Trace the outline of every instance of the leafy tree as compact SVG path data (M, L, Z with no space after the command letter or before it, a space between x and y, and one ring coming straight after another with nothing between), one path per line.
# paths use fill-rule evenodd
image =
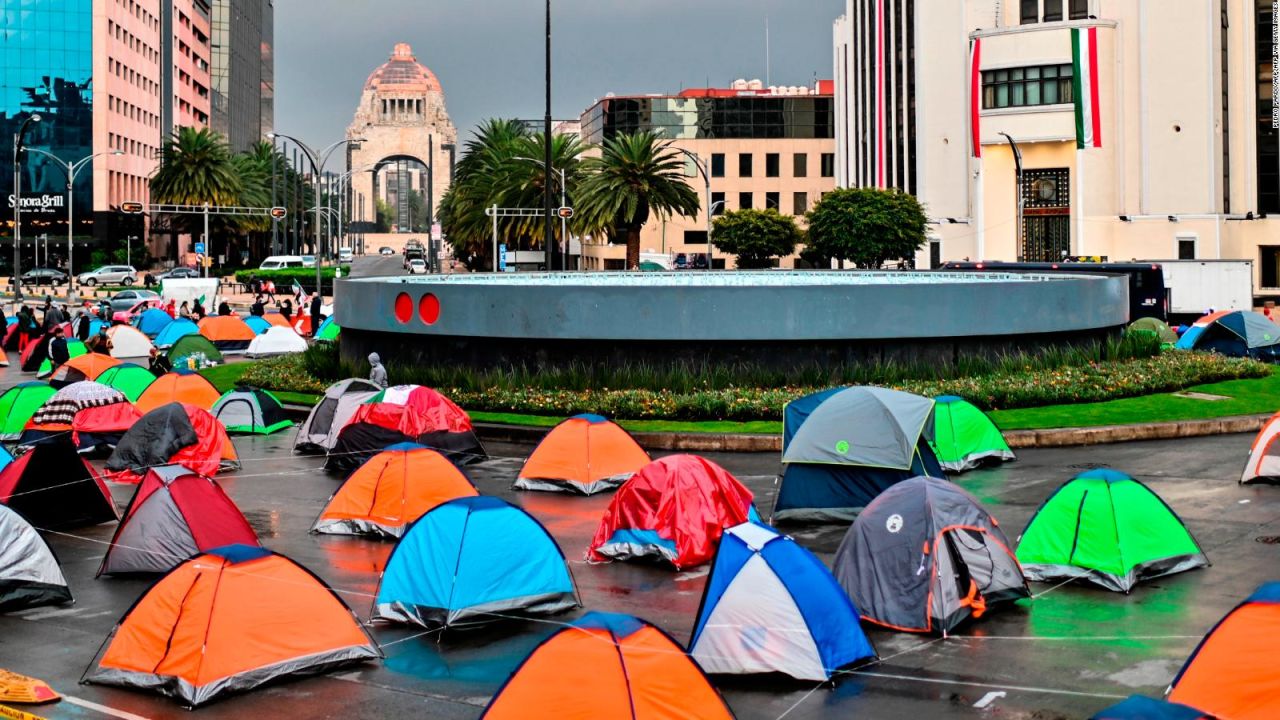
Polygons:
M775 208L761 209L747 209L728 212L716 218L713 224L713 244L722 251L737 256L737 267L746 269L770 267L772 258L792 254L797 244L803 240L803 234L796 224L793 217L779 213Z
M233 205L238 201L243 185L232 160L232 154L224 138L213 130L182 127L164 142L160 167L150 181L150 185L153 201L168 204L200 205L206 203L218 205Z
M807 214L808 224L806 258L826 258L849 261L859 268L880 268L889 260L912 258L925 243L927 219L924 208L914 196L895 189L847 188L828 192Z
M381 198L375 198L377 232L382 233L388 233L396 221L395 213L389 204Z

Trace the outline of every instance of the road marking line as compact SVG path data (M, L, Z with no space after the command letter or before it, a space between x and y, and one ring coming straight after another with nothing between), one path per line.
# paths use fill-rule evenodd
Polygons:
M83 613L88 608L62 608L60 609L46 609L20 616L25 620L36 621L58 617L70 617Z
M859 670L850 670L847 674L926 683L948 685L959 685L982 688L1000 688L1005 690L1095 698L1124 700L1129 696L1104 693L1097 693L1026 686L1013 686L958 680L919 677Z
M1007 693L1003 691L992 691L983 696L980 700L974 703L973 707L981 709L987 707L993 703L998 699L1006 697Z
M145 717L78 698L70 696L64 696L63 699L72 704L92 710L124 720L150 720Z

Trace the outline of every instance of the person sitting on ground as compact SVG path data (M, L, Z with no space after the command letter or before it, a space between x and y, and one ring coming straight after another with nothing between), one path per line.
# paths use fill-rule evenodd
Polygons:
M256 296L254 301L250 308L250 315L260 317L265 314L265 305L262 295Z
M99 328L98 332L86 345L87 349L92 353L106 355L110 355L113 347L113 344L108 333L108 328L104 325Z
M177 317L176 302L171 298L164 307L165 312L171 316L169 317L176 319Z
M187 301L183 301L179 307L178 316L185 319L190 319L191 315L189 305Z
M157 349L153 347L149 353L149 371L158 378L173 370L171 364L167 357Z
M191 310L193 317L197 323L207 315L207 311L199 298L193 301Z
M368 359L371 366L369 377L369 381L379 387L384 389L388 387L388 377L386 369L382 364L378 353L374 352L369 354Z
M229 305L225 299L219 303L218 308L218 316L229 316L233 314L231 309Z

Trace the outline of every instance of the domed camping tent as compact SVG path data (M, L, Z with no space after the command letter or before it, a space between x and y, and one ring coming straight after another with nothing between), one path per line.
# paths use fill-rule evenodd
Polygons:
M330 385L299 428L293 451L302 453L323 452L333 448L339 433L359 406L379 393L382 389L365 379L351 378Z
M1247 357L1272 362L1280 360L1280 327L1258 312L1237 310L1216 312L1198 319L1183 335L1176 344L1177 349L1212 351L1231 357Z
M1171 508L1156 494L1139 481L1112 469L1096 469L1082 473L1060 487L1038 509L1020 539L1017 555L1029 580L1047 582L1075 579L1086 580L1110 590L1127 593L1140 581L1207 566L1208 561L1201 548Z
M5 539L0 544L0 613L42 606L69 603L72 597L58 562L50 549L38 532L24 519L10 508L0 505L0 538Z
M790 538L756 523L747 523L724 530L703 594L688 652L708 674L784 673L800 680L829 681L836 670L875 659L876 652L860 627L858 611L822 561Z
M199 335L200 331L199 326L194 322L185 318L179 318L165 325L154 337L154 346L161 349L171 348L179 340L190 335Z
M239 386L223 394L210 411L224 426L229 434L271 434L292 427L293 423L288 417L280 401L270 392L259 388L244 386Z
M235 448L222 426L208 411L193 405L175 402L163 405L147 413L124 434L105 466L113 481L127 483L139 483L149 468L171 464L180 464L201 475L212 476L221 471L238 469L240 465Z
M17 441L31 418L47 400L58 391L45 382L31 381L13 386L0 395L0 441L10 442Z
M118 520L113 498L98 473L79 455L69 436L62 436L45 443L38 444L0 471L0 502L21 515L32 524L43 529L75 528Z
M1015 456L999 430L986 414L963 398L948 395L935 398L934 419L935 437L931 445L942 468L947 472L960 473L990 463L997 463L1014 460Z
M866 621L900 631L948 634L967 619L980 617L993 605L1030 596L1022 570L994 518L971 495L947 480L920 476L897 484L877 496L855 521L840 544L833 563L835 575Z
M201 335L207 338L223 353L231 353L244 352L252 340L256 337L256 333L237 315L227 315L225 316L207 316L201 319L198 324Z
M453 402L433 389L415 385L391 387L380 392L358 407L341 431L327 459L326 469L351 470L387 446L402 442L414 442L438 451L457 464L468 464L486 459L484 449L474 432L469 416Z
M176 402L190 404L205 410L211 409L222 396L209 380L196 373L185 371L173 371L155 379L142 394L135 404L141 412L145 414L163 405Z
M913 476L945 477L929 442L934 438L934 400L909 393L875 387L848 387L823 391L789 402L784 409L783 472L772 516L779 521L849 521L884 489Z
M514 485L514 489L565 491L588 495L617 488L651 461L649 456L625 430L600 415L582 414L566 419L557 425L544 437L525 462Z
M148 358L153 345L146 335L136 328L128 325L116 325L108 330L108 335L111 340L112 346L110 353L112 358L127 359Z
M71 439L81 453L112 449L125 432L142 416L121 391L96 382L84 381L67 385L52 395L30 419L20 439L23 444L31 445L50 441L71 434Z
M1251 446L1250 455L1240 478L1241 484L1259 481L1280 482L1280 420L1280 411L1266 421Z
M194 334L181 337L166 351L166 357L177 371L187 371L199 369L201 362L208 361L216 364L224 362L224 357L221 351L210 341L202 335Z
M254 338L249 344L246 351L246 356L250 358L258 358L305 352L308 346L305 339L300 336L291 329L279 327L270 327L268 330Z
M192 708L228 693L248 690L285 677L310 675L383 656L378 648L343 601L314 574L284 556L259 547L230 545L199 555L177 566L149 589L120 620L85 673L83 682L151 690L179 699Z
M156 380L156 376L151 373L147 368L131 363L122 363L106 370L95 380L102 384L119 390L132 402L136 402L150 385Z

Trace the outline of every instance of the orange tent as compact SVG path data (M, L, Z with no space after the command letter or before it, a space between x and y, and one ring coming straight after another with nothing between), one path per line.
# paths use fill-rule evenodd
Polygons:
M68 384L86 380L94 380L106 370L121 364L122 361L110 356L97 353L87 353L70 359L58 368L50 377L50 383Z
M292 325L289 320L279 313L267 313L260 317L273 326L286 327L292 329Z
M732 719L733 715L696 663L665 633L642 620L628 615L591 612L552 635L528 656L486 708L484 720L584 718L631 718L638 720ZM590 668L590 682L584 682L568 668Z
M413 443L400 443L389 447L369 460L350 476L331 498L312 528L312 533L331 534L368 534L400 537L411 523L441 503L458 498L475 496L479 494L466 476L451 462L438 452Z
M342 600L315 575L282 555L248 545L228 545L194 557L178 566L148 590L119 622L84 677L85 682L155 690L197 707L224 693L247 690L282 677L315 674L338 666L381 657L380 651Z
M1204 638L1171 684L1167 700L1190 706L1210 716L1238 720L1267 720L1280 716L1280 671L1275 664L1275 639L1280 632L1280 582L1271 582L1260 587L1246 600L1226 615Z
M188 372L170 372L159 378L144 391L135 404L139 411L144 414L162 405L174 402L186 403L209 411L217 402L221 396L212 383L199 374Z
M547 434L526 461L514 485L516 489L578 492L587 495L616 488L650 462L649 456L624 429L599 415L581 414L561 422Z
M223 352L244 351L257 334L238 315L228 315L226 316L208 316L200 320L198 324L200 334L212 342L216 348Z

